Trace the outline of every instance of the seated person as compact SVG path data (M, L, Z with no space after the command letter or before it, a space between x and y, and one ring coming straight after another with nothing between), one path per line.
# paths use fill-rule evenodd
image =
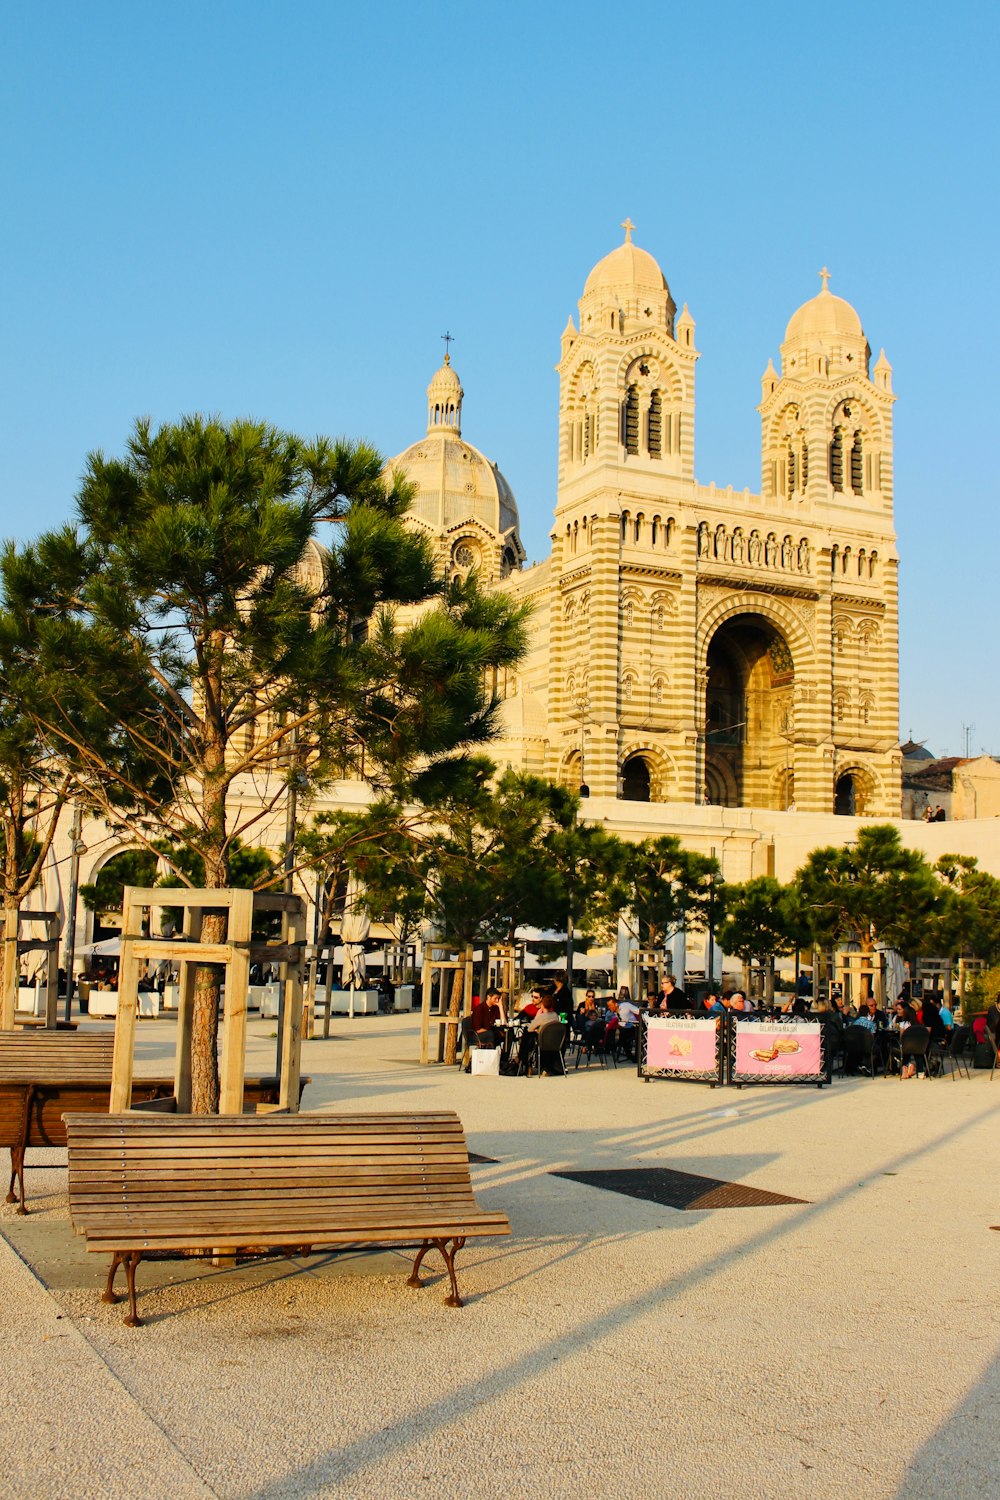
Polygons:
M577 1007L571 1019L570 1025L574 1035L579 1036L585 1032L588 1024L599 1017L594 989L588 989L583 1000Z
M501 1023L501 1013L495 991L489 991L486 1000L475 999L470 1015L473 1030L481 1046L494 1047L497 1043L497 1034L496 1029Z
M716 991L712 990L703 997L700 1014L705 1015L720 1015L725 1013L726 1007L723 1003L719 995Z
M516 1008L518 1017L527 1020L533 1019L539 1009L541 997L540 988L533 987L528 997L523 997Z
M631 998L618 999L618 1012L620 1025L624 1029L637 1024L640 1013L640 1008Z
M519 1066L529 1068L536 1048L538 1033L546 1026L560 1023L560 1015L555 1006L557 1002L551 990L546 990L539 994L539 1007L530 1022L521 1040L519 1052Z

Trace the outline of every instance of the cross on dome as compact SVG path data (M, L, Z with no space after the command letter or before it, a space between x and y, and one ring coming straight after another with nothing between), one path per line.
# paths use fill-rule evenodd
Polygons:
M446 345L446 351L444 361L445 365L450 365L450 343L454 341L454 336L450 335L450 330L441 336Z
M628 216L625 221L622 222L621 227L625 230L626 236L625 244L631 243L632 232L636 227Z
M831 274L825 266L818 273L823 283L823 290L824 292L828 291L828 284Z

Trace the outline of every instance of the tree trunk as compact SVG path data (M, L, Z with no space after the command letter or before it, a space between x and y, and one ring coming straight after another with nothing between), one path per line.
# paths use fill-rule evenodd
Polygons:
M462 966L453 971L448 1017L457 1022L462 1015L464 992L466 950L463 946L460 952L463 961ZM444 1053L444 1062L449 1065L454 1065L457 1059L459 1024L446 1026Z
M769 955L766 961L765 974L765 1000L769 1006L773 1006L774 999L775 979L775 960L773 955Z
M0 1030L13 1031L19 976L19 968L17 944L19 905L16 895L8 890L4 899L4 921L2 951L0 958Z
M217 1114L219 1107L218 1035L222 969L219 965L203 964L196 967L192 1025L191 1069L192 1073L191 1109L193 1114ZM201 810L206 837L203 848L206 889L223 889L227 887L225 745L224 733L205 716L209 743L205 753L205 774L202 793ZM200 941L208 945L225 942L228 914L225 908L205 910ZM220 683L213 684L215 703L221 700Z

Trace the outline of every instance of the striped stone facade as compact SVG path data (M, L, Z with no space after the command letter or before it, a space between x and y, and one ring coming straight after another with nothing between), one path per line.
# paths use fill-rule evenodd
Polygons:
M696 327L685 305L680 315L656 260L633 243L628 222L625 242L594 268L561 345L558 484L551 556L535 568L512 567L500 586L533 604L531 649L520 671L508 681L506 737L495 749L498 760L588 788L594 798L899 816L897 556L893 523L891 370L883 353L870 374L870 350L856 312L826 286L791 317L781 349L781 373L769 362L762 384L762 492L698 484L694 474ZM495 552L519 557L520 543L498 518ZM462 525L454 506L442 549Z

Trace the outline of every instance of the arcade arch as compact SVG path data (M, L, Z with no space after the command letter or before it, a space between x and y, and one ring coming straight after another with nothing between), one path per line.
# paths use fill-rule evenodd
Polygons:
M772 621L754 611L731 616L716 627L707 647L704 752L704 793L707 801L729 806L752 806L782 810L790 805L794 775L794 732L793 728L794 662L786 637Z

